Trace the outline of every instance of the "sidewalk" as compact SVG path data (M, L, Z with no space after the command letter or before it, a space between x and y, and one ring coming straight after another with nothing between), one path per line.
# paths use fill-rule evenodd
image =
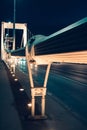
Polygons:
M0 130L22 130L21 124L18 114L17 110L16 110L14 98L11 90L10 84L7 73L5 69L5 67L4 63L0 60Z

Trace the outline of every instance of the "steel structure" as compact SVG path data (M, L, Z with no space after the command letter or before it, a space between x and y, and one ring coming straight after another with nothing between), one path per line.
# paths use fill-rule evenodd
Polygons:
M10 51L11 57L15 57L26 56L27 63L28 67L29 77L31 92L32 101L31 110L32 117L35 117L35 97L40 96L41 96L41 113L40 118L45 117L45 103L46 89L48 77L52 61L53 62L59 62L64 63L62 62L74 63L87 64L87 17L83 19L78 21L73 24L70 25L65 28L62 29L55 33L48 36L37 35L32 37L27 41L27 29L25 25L26 24L16 24L15 27L16 28L24 29L24 36L25 40L24 41L24 47L17 50L12 50ZM31 64L38 65L47 64L47 68L43 86L39 87L35 87L34 84L32 74ZM7 23L2 22L2 27L1 50L1 56L4 61L6 58L6 52L4 48L4 29L8 27ZM12 24L8 26L10 27L8 28L13 28L13 24ZM14 68L13 70L15 70ZM74 46L71 46L72 45ZM8 53L9 55L9 52Z
M1 57L3 61L5 57L4 58L5 54L5 46L4 48L6 35L5 33L6 29L13 29L13 23L3 22L2 21L1 30ZM24 48L27 42L27 24L17 23L15 25L15 29L22 30L23 30L23 36L24 42L23 44ZM14 40L12 37L12 45L14 41ZM10 37L9 36L9 38L10 38ZM13 44L13 46L14 46L14 45ZM11 50L10 49L10 51L11 51Z
M39 35L33 36L31 39L30 38L26 47L26 53L28 64L29 74L31 86L32 100L32 114L34 117L35 111L35 96L42 96L42 111L41 115L44 116L45 116L45 101L46 89L48 77L52 61L53 62L58 62L62 63L65 62L70 63L74 63L87 64L87 44L86 46L87 40L87 18L85 18L81 20L53 34L49 36L45 36ZM47 64L48 65L47 68L44 82L43 87L39 88L37 87L36 89L34 86L30 64L34 64L39 65ZM69 48L62 51L62 49L59 51L60 48L59 43L62 44L62 41L61 43L59 42L63 39L63 40L66 43L70 40L74 41L71 43L75 46L76 45L77 45L74 49L74 47L72 49L71 45L68 44ZM67 38L70 37L70 39ZM81 30L81 34L80 32ZM56 47L55 45L56 43ZM63 46L62 47L63 49ZM53 51L54 50L56 51Z

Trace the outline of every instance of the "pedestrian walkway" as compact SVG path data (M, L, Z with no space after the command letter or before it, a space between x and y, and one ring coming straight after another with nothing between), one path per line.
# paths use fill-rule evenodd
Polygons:
M4 63L0 60L0 130L22 130L21 123L21 122L19 118L18 113L15 106L15 102L13 94L11 90L10 84L7 73L5 67Z

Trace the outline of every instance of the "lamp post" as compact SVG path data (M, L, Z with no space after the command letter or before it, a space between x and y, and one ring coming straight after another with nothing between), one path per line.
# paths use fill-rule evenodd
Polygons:
M13 50L15 50L15 28L16 16L16 0L14 0L14 10L13 23Z

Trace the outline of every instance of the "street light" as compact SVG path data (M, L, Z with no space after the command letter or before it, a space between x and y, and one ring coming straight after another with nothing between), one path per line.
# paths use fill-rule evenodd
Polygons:
M14 10L13 23L13 50L15 50L15 28L16 16L16 0L14 0Z

